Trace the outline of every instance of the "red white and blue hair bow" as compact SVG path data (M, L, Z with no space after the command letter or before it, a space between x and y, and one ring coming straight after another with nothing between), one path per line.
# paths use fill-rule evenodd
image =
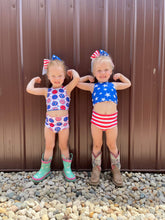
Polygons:
M91 72L93 72L93 60L98 57L103 56L109 56L109 55L106 51L99 49L101 50L96 50L91 56L90 58L92 59L91 64Z
M47 74L47 69L48 65L50 62L52 60L61 60L58 56L54 55L52 55L52 59L50 61L50 59L44 59L44 63L43 67L42 74L43 75Z
M93 60L94 59L101 56L109 56L109 55L106 51L99 49L101 50L96 50L91 56L90 58Z

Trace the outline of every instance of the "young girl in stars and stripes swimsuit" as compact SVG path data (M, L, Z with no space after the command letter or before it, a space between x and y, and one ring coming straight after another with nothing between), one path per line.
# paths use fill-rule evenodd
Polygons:
M104 130L106 134L106 143L110 151L111 165L113 176L113 183L117 186L122 186L123 184L122 177L120 171L120 155L116 144L117 134L117 117L118 113L117 108L118 101L117 94L117 90L122 90L127 88L131 86L131 82L125 76L120 73L115 74L112 78L116 81L118 79L122 82L109 82L109 79L112 74L114 67L113 61L107 52L102 50L96 50L91 57L92 60L91 65L91 69L94 76L88 75L80 78L80 80L77 86L81 89L89 91L92 93L93 108L91 122L91 131L93 140L93 144L92 161L93 167L91 176L90 181L91 185L99 185L101 166L101 156L102 138L102 134ZM96 77L98 82L94 83ZM85 83L85 81L90 81L90 83Z
M109 82L105 82L101 83L97 82L99 83L95 83L94 88L92 95L92 97L93 107L96 103L107 102L114 102L116 105L118 101L117 96L117 92L115 88L113 83ZM116 126L117 126L117 110L115 113L111 114L100 114L96 112L93 109L91 123L95 125L99 128L103 130L111 129L112 128Z
M55 134L58 133L59 141L59 145L61 152L64 167L63 174L67 181L75 181L76 178L71 169L71 164L73 155L69 153L68 141L69 135L69 126L68 113L70 101L70 96L71 92L76 86L80 78L78 73L74 69L66 71L66 67L63 61L57 56L53 55L52 60L44 59L43 73L48 75L47 76L52 85L52 88L35 88L35 83L41 83L41 77L34 77L28 84L26 89L28 93L36 95L41 95L45 96L47 108L44 133L45 135L45 151L41 159L41 169L31 178L35 182L40 182L51 174L50 167L53 154L53 150L55 145ZM63 84L66 74L66 73L73 79L64 88Z

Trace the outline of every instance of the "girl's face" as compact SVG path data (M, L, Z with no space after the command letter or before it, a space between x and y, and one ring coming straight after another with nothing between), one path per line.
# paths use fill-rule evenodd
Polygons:
M48 78L52 84L52 87L55 88L61 87L64 81L65 77L65 75L64 70L62 66L58 66L52 65L49 67Z
M106 61L102 61L102 62L95 63L93 71L94 76L95 76L98 81L98 82L102 83L104 82L108 82L109 79L112 73L112 68L110 63Z

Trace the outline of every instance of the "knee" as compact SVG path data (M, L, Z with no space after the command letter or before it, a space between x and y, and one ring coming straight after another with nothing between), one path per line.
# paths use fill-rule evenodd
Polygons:
M111 149L116 149L117 147L116 143L107 143L108 148Z
M67 150L68 148L68 146L67 145L59 144L59 148L62 150Z
M94 143L93 146L95 148L100 149L102 146L102 142L96 142L98 143Z
M46 150L50 150L49 151L53 150L55 144L46 143Z

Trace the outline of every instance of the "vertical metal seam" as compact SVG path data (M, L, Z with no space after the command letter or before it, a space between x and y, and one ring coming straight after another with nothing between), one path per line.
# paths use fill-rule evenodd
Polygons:
M122 57L126 57L124 55L126 50L125 47L126 37L126 33L127 29L126 31L127 26L126 21L127 23L127 6L128 8L127 3L128 5L127 0L125 0L124 3L124 8L123 6L124 10L123 15L124 19L123 17L124 23L124 30L123 45L124 45L123 48L123 52ZM128 115L128 156L129 158L129 154L130 140L130 117L129 119L130 113L130 88L129 91L129 95L128 99L129 98ZM125 70L125 59L122 59L122 69ZM122 143L120 143L120 149L122 149ZM129 166L129 160L127 165L128 166ZM128 169L128 167L126 168ZM130 76L130 73L129 74Z
M115 14L115 19L114 23L115 29L115 36L114 49L114 56L113 54L114 58L114 60L116 64L116 55L115 50L116 52L116 48L117 40L116 42L117 30L117 1L115 1L115 9L116 7Z
M103 24L104 22L103 28L104 39L103 37L104 40L103 45L105 50L108 51L108 0L104 0L104 21Z
M24 80L23 59L23 22L22 11L23 7L22 4L22 0L21 0L17 1L17 2L19 10L17 18L18 19L17 21L19 25L17 27L17 42L19 46L18 46L17 50L18 58L19 58L18 65L20 66L19 77L19 81L21 82L19 88L19 95L20 107L22 102L22 108L21 106L22 111L21 118L22 116L22 120L20 120L20 126L22 129L22 133L21 131L23 137L21 138L23 138L22 142L23 146L21 149L21 152L23 148L23 152L20 153L23 154L23 169L26 169L26 143L25 122L25 104L24 87ZM22 121L22 125L21 123Z
M73 63L76 69L77 70L78 70L80 62L80 15L79 17L80 11L80 3L78 0L74 0L73 3ZM76 88L75 90L74 95L74 101L75 99L74 106L74 110L79 113L78 114L74 114L74 149L78 151L78 153L76 153L76 171L79 166L79 157L80 153L79 146L80 146L79 142L80 136L79 138L80 131L80 127L79 120L77 120L80 116L78 109L78 105L80 105L77 103L79 99L76 99L76 97L79 97L79 92Z
M74 11L73 15L74 13L73 26L73 40L74 40L73 45L74 61L73 59L74 65L74 66L78 67L78 66L80 62L80 24L79 7L79 0L75 0L73 4L74 4Z
M133 166L134 156L134 125L135 125L134 121L134 117L135 101L134 103L135 90L134 85L135 87L135 75L136 75L135 71L135 67L136 61L135 62L136 56L136 42L137 24L137 0L135 0L133 3L133 10L132 16L134 16L132 19L132 25L131 38L130 55L130 63L131 63L130 67L131 67L130 71L132 74L131 80L132 84L130 96L130 131L130 135L129 158L129 169L131 170Z
M46 44L45 42L46 48L46 56L50 58L51 58L51 48L52 50L51 43L51 5L50 0L46 0L46 17L45 21L46 31L45 36Z
M153 69L154 67L155 65L154 60L155 62L154 57L154 42L155 36L154 32L155 33L154 29L155 27L155 22L154 24L155 19L154 0L152 0L152 5L151 3L152 9L151 7L152 11L152 16L153 14L152 19L152 43L153 47L152 48L151 58L152 66L151 64L152 71L153 73ZM149 127L150 133L150 137L151 137L152 137L152 131L151 133L152 127L152 121L151 119L149 123L150 129ZM150 86L152 92L153 82L153 75L152 73L151 80L152 80ZM150 114L149 118L152 119L152 111L153 109L151 104L151 110L149 114ZM151 138L150 139L149 143L150 145L151 147L152 145L152 143ZM156 162L155 160L155 164L156 166ZM156 147L156 142L155 145ZM154 63L154 66L153 65ZM152 104L152 101L151 102Z
M124 34L123 41L123 45L125 45L125 41L126 37L125 38L126 32L126 20L127 6L127 1L128 0L124 1L123 5L124 3L124 7L122 8L124 8L123 13L123 17L124 23L123 21L124 25L123 24L124 27L124 32L123 30ZM124 57L125 51L125 46L123 46L123 52L122 56ZM125 63L123 58L122 67L123 68L124 67L124 63Z
M142 31L144 32L143 35L142 43L143 41L142 50L142 58L143 56L142 61L142 74L143 72L142 77L141 83L142 87L143 88L144 88L144 70L145 66L144 62L145 58L145 45L146 41L145 43L146 33L146 12L147 8L146 3L147 5L146 0L143 2L145 3L142 3L144 7L144 19L143 23L144 27ZM141 97L142 109L144 109L144 98L143 96ZM142 111L141 116L142 120L141 121L143 126L144 118L144 111ZM141 131L140 135L142 139L142 132ZM143 92L144 90L142 88L142 90ZM142 131L142 129L140 130Z
M160 165L161 149L161 133L162 127L163 109L163 84L164 76L163 78L164 66L164 62L163 62L165 54L164 55L165 43L165 5L163 1L162 0L163 7L161 7L161 11L159 21L160 21L159 36L159 42L158 66L158 72L159 76L158 76L161 80L160 86L158 89L158 104L157 121L157 150L156 154L157 160L157 164L156 169L160 169Z

